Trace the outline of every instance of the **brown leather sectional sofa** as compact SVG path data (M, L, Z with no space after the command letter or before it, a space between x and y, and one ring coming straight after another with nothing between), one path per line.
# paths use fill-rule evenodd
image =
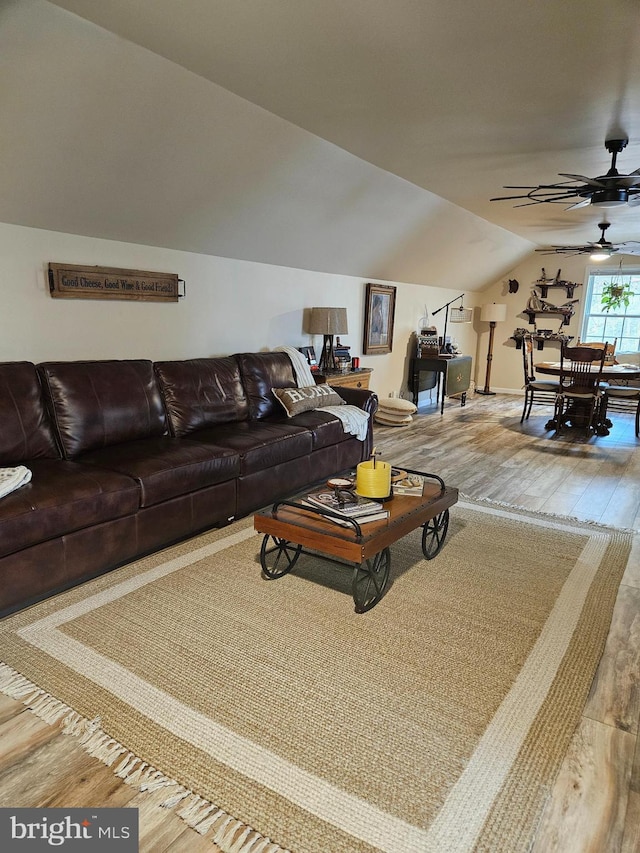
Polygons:
M152 363L147 360L28 363L16 362L0 364L0 467L28 466L33 481L0 499L0 615L4 615L149 552L210 527L220 525L359 462L371 453L372 426L364 443L345 433L341 422L327 413L312 410L288 419L270 389L296 386L291 362L285 353L243 353L228 357ZM367 390L336 388L343 398L374 415L378 397Z

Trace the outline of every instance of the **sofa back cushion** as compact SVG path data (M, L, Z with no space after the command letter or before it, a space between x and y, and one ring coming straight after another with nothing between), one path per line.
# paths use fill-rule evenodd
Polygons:
M266 352L264 353L245 353L236 355L249 407L249 416L251 420L258 420L272 416L283 417L283 412L271 389L298 387L295 379L292 364L285 352Z
M40 382L34 364L27 362L0 363L0 466L8 467L37 458L54 458L59 456L46 411Z
M52 413L65 457L72 458L84 452L129 441L167 434L168 430L162 400L150 360L113 361L46 362L38 366L50 404Z
M157 362L154 366L164 401L172 433L176 436L183 436L196 431L220 424L237 422L248 419L248 405L242 384L238 362L232 357Z

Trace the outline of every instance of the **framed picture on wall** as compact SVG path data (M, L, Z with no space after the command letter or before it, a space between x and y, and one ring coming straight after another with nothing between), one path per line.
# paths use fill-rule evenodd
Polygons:
M308 346L306 347L298 347L299 350L305 357L309 366L313 369L317 367L317 362L316 357L315 350L313 346Z
M392 349L393 330L395 309L396 287L371 283L367 283L366 288L363 353L368 355L390 353Z

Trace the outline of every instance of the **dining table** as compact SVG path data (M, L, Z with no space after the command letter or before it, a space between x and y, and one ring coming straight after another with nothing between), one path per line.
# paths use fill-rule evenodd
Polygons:
M623 385L630 380L640 380L640 365L620 363L612 365L603 365L601 378L602 382L614 381ZM546 375L561 376L561 362L557 362L541 362L534 364L534 369L537 373ZM587 423L579 404L576 402L573 409L569 412L565 422L568 426L585 427ZM598 435L608 435L613 422L607 417L606 407L603 407L599 412L595 430ZM547 429L554 429L558 426L554 417L545 425ZM591 368L592 372L597 374L599 370L599 365ZM565 368L565 373L570 375L571 371Z

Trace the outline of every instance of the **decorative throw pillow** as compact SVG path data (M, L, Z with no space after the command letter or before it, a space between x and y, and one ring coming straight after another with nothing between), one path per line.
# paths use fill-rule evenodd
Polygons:
M293 388L272 389L273 394L286 411L288 417L292 417L303 412L322 407L329 406L344 405L346 401L326 383L312 386Z
M380 398L378 406L379 410L393 414L411 415L417 411L417 407L410 401L400 398Z

